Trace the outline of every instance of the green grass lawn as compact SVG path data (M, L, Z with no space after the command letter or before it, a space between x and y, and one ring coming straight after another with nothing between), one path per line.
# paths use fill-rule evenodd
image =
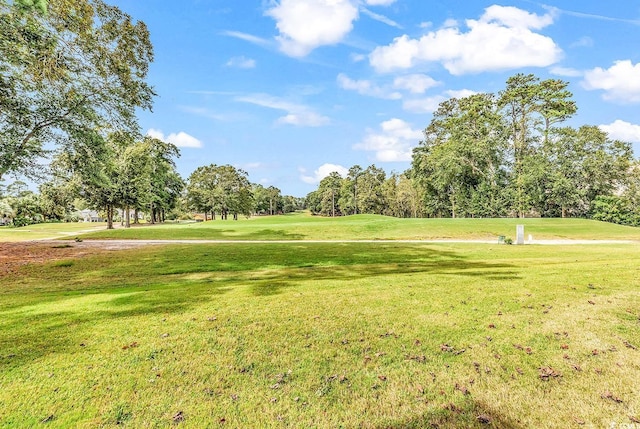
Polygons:
M91 257L25 266L17 273L0 278L0 427L261 427L374 428L475 427L625 427L640 418L640 245L544 246L504 246L480 244L307 243L213 244L147 247Z
M106 228L106 223L79 223L47 223L31 225L25 227L15 228L4 226L0 228L0 242L12 242L67 237L71 235L74 236L90 231Z
M456 239L476 239L493 240L502 235L515 239L516 224L524 224L526 237L530 234L536 239L595 239L640 240L640 228L629 227L582 219L402 219L373 215L360 215L335 218L318 217L303 213L290 214L292 215L259 217L235 221L231 220L223 221L219 220L202 223L175 224L135 227L130 229L104 230L85 235L86 238L117 239L199 239L222 240L369 240L374 239L403 240Z

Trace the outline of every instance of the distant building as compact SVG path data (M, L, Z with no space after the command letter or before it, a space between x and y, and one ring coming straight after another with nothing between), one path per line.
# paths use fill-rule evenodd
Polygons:
M104 222L106 221L97 211L93 210L86 209L81 211L80 212L81 216L84 222Z

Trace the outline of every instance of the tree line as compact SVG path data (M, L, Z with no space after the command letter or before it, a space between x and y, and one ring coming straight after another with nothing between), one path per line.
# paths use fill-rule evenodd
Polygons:
M151 223L189 215L189 211L203 213L205 219L284 213L303 208L327 216L373 213L399 217L522 217L526 216L585 217L635 225L640 224L640 168L629 143L614 140L596 126L567 127L566 123L578 110L565 81L518 74L508 79L502 91L449 99L440 104L414 151L410 169L389 175L376 166L352 166L344 178L335 172L323 179L317 189L303 198L282 195L278 188L250 183L247 172L229 165L200 166L185 182L176 171L175 160L180 154L176 146L141 134L135 110L151 108L155 92L145 79L154 52L146 25L101 0L0 0L0 184L5 176L20 174L32 179L49 178L35 194L18 186L0 189L0 208L4 219L62 219L80 205L103 211L110 228L119 209L126 227L144 211Z
M452 98L441 103L424 131L424 138L413 151L411 168L404 172L386 177L385 172L373 165L364 170L356 164L344 178L336 172L321 181L318 188L307 196L308 207L315 213L331 216L360 213L374 213L402 217L585 217L632 225L640 225L640 165L634 158L630 143L612 139L598 127L586 125L576 128L564 125L578 110L567 87L569 82L554 79L542 80L533 75L517 74L507 80L505 89L496 94L477 94L463 98Z

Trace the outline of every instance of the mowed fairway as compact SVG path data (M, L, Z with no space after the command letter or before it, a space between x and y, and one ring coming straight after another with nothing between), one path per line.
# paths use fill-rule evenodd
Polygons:
M71 237L92 231L106 229L106 223L76 223L46 223L26 226L18 228L6 227L7 226L0 227L0 242L14 242L32 240L37 240L53 238Z
M359 215L334 218L312 216L307 213L297 213L281 216L256 217L247 219L180 224L135 227L130 229L103 230L83 236L90 239L149 239L276 240L433 240L446 239L469 240L496 240L501 235L515 239L516 224L524 224L527 237L530 233L534 239L640 240L640 228L630 227L582 219L401 219L376 215Z
M5 427L248 427L387 428L460 427L605 427L634 424L640 417L640 245L511 246L483 244L299 243L164 245L125 250L76 259L28 265L0 278L0 426Z

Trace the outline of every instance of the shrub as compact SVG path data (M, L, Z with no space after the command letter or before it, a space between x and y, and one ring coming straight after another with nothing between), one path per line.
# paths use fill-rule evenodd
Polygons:
M592 218L595 220L614 223L623 225L640 226L640 213L634 210L627 200L620 197L611 195L612 196L599 196L594 200Z

